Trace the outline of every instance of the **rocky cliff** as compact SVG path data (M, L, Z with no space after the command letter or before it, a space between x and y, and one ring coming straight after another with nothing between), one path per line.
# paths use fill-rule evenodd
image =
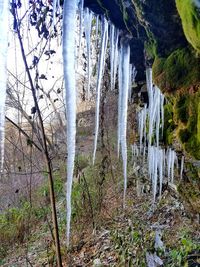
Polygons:
M165 106L165 123L164 142L167 146L178 142L190 160L196 163L196 167L189 163L186 169L186 180L190 189L187 198L195 202L199 198L200 184L200 170L199 166L200 154L200 2L197 0L100 0L85 0L85 5L98 14L104 14L115 26L121 30L121 34L130 39L131 49L131 63L134 63L138 72L136 79L138 83L145 81L145 68L151 66L153 70L153 78L154 82L165 94L168 102ZM180 192L186 196L182 187L180 185ZM190 192L196 192L194 197ZM199 205L194 209L198 211Z

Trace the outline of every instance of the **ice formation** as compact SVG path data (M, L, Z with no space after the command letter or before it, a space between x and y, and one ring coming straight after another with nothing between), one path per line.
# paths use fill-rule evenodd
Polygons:
M155 132L156 145L159 146L159 142L160 128L161 128L163 132L164 122L164 95L162 94L157 86L153 85L152 78L152 71L151 69L147 69L146 74L147 84L147 88L149 100L148 114L149 126L148 140L150 145L153 143L154 134L154 130Z
M180 174L180 178L182 181L183 176L184 162L184 156L181 157L181 163Z
M83 22L84 6L84 0L80 0L79 5L79 26L80 24L79 29L79 57L80 57L82 46L81 48L81 43L83 31Z
M69 245L70 232L71 212L71 196L73 176L75 153L76 126L76 98L75 75L75 43L76 21L76 14L78 6L76 0L72 1L73 0L65 0L64 3L63 26L63 56L64 76L66 96L66 100L67 134L67 184L66 189L67 211L67 245Z
M177 155L176 157L176 152L170 148L168 148L166 155L167 171L167 173L168 181L172 183L174 182L174 170L175 162Z
M127 142L126 138L127 130L127 120L128 100L129 82L130 52L130 47L127 43L122 40L121 41L120 53L119 66L119 86L118 119L118 153L120 147L121 149L122 158L123 164L124 186L124 194L123 203L125 207L125 201L127 185Z
M55 19L57 10L60 8L60 1L58 0L53 0L53 27L55 24Z
M110 24L110 67L111 85L111 91L115 88L116 76L117 72L118 58L118 41L119 35L118 31L113 24Z
M85 35L86 39L87 55L87 97L89 98L90 91L91 77L91 36L92 24L92 20L93 16L91 11L87 8L86 8L84 12L84 21Z
M146 128L147 112L147 107L146 103L144 107L138 114L138 121L139 127L138 125L139 130L140 146L140 153L142 152L143 146L143 144L145 148L146 138Z
M131 144L132 154L132 160L134 157L138 157L139 156L139 152L138 147L136 143L135 142L132 146Z

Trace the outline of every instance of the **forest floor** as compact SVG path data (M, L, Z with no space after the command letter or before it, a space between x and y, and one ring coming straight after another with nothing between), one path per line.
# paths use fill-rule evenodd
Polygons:
M103 202L101 213L98 218L98 226L94 231L90 220L81 221L84 225L78 236L76 231L77 225L72 228L72 247L67 251L64 247L64 236L62 236L63 258L64 266L80 267L83 266L136 266L140 267L145 266L161 266L178 267L187 266L191 267L200 266L200 248L199 243L200 239L199 226L185 211L183 205L179 199L175 191L169 188L165 189L161 198L156 205L152 205L152 194L148 192L140 194L138 189L136 189L136 182L133 178L129 183L126 201L126 208L123 210L122 196L123 192L111 184L107 186L106 195ZM8 252L8 256L4 261L1 266L8 267L33 266L37 267L42 266L55 266L55 254L52 250L52 245L51 236L46 222L41 222L32 230L27 242L16 246L14 250L12 249ZM152 265L146 265L146 259L147 253L158 257L163 263L163 265L159 265L154 262ZM65 200L61 199L58 204L58 213L61 217L65 216L64 210Z
M112 165L114 175L104 182L104 195L100 213L95 213L95 204L93 204L93 219L89 207L85 208L82 198L80 204L84 206L74 216L72 222L71 245L70 249L66 249L65 242L65 197L63 193L57 200L57 204L58 222L60 226L61 247L63 262L63 267L67 266L72 267L100 266L121 267L125 266L141 267L145 266L152 267L162 266L169 267L195 267L200 266L200 239L199 224L185 209L183 204L179 198L175 186L174 188L166 185L163 188L162 197L157 199L156 203L153 205L151 188L147 173L147 168L146 163L141 166L142 159L130 160L128 171L128 185L125 208L123 208L123 176L118 164L114 159ZM56 266L55 261L55 248L52 239L49 224L51 215L49 214L35 224L30 226L30 230L28 236L20 243L16 241L13 245L7 252L6 258L0 260L0 266L5 267L19 267L32 266L36 267L45 266ZM82 137L79 141L79 149L86 157L91 150L93 140L91 130L87 136L87 131L82 131ZM77 186L80 181L76 180ZM77 195L81 192L77 191Z

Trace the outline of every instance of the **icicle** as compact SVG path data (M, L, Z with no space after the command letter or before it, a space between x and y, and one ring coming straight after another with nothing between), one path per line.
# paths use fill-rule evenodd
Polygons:
M114 49L114 61L113 65L114 63L113 72L113 88L115 88L116 79L118 66L119 52L118 45L119 37L119 33L118 29L115 29L115 33L114 46L115 46Z
M181 159L181 163L180 176L181 181L183 177L183 175L184 161L184 156L182 156Z
M98 65L98 76L97 80L96 99L96 106L95 125L95 136L94 143L93 160L93 164L94 164L95 160L97 145L98 134L99 128L99 112L100 104L101 86L102 80L103 78L105 61L107 44L108 40L108 23L106 19L104 18L103 17L102 21L101 48Z
M163 137L164 125L164 101L165 99L163 94L161 94L161 121L162 135Z
M144 147L146 146L145 142L146 144L146 122L147 108L146 104L145 104L143 109L138 113L139 130L140 144L140 153L142 153L142 149L144 145ZM144 138L144 142L143 144L143 140Z
M174 169L175 161L176 153L173 151L171 151L172 156L171 157L171 181L173 184L174 180Z
M163 149L159 149L158 147L154 146L149 146L148 149L148 172L150 179L152 183L153 198L153 202L155 203L157 191L158 179L159 177L159 196L161 196L162 192L163 175L164 165L164 155L165 153Z
M153 182L152 180L153 188L153 198L154 204L156 199L157 185L158 169L158 159L159 153L158 153L159 151L157 147L153 147L154 160L153 175Z
M53 0L53 28L55 25L55 19L57 10L60 6L60 1L58 0Z
M91 72L91 38L92 20L92 13L87 7L84 14L84 20L85 34L86 38L87 56L87 96L89 99L90 90Z
M79 57L77 58L80 58L81 50L82 46L81 48L81 44L83 29L83 14L84 4L84 0L80 0L79 5L80 20L79 18L80 22L80 24L79 28L80 26L79 33Z
M114 80L114 62L115 46L114 42L115 40L114 41L115 33L115 28L113 24L111 24L110 27L110 73L111 87L111 91L113 90Z
M74 163L75 155L75 148L76 126L76 99L75 76L75 42L76 22L77 0L65 0L64 3L63 26L63 58L64 74L66 97L67 135L67 186L66 191L67 191L66 195L67 203L67 245L69 245L70 233L71 209L71 194L73 178Z
M131 101L132 89L132 80L133 68L132 64L130 64L129 69L129 91L128 96L129 94L128 99L129 97L129 103Z
M168 149L167 154L167 171L168 183L170 180L170 176L171 162L171 149Z
M161 198L162 190L163 176L164 162L163 164L164 156L164 150L160 149L159 152L158 165L159 163L159 195Z
M98 39L99 35L99 15L97 15L96 18L96 48L98 48L98 41L99 37Z
M158 148L159 146L159 139L160 123L160 90L155 91L157 92L156 99L157 108L156 113L156 122L155 120L156 126L156 144Z
M138 148L136 143L135 143L131 146L132 148L132 157L135 157L135 156L138 157L139 153ZM132 159L133 159L134 158L132 158Z
M174 168L176 156L176 152L170 149L168 149L167 154L167 171L168 181L172 183L174 182Z
M3 171L4 153L4 140L5 132L4 128L5 124L5 102L6 98L7 78L6 66L7 64L7 57L8 39L7 41L8 27L9 7L9 1L1 0L0 1L0 52L0 169L1 173Z
M128 101L129 79L129 69L130 63L129 65L130 55L130 49L129 45L122 42L121 43L120 53L119 74L119 96L120 94L119 101L119 116L118 121L119 123L118 128L119 132L118 141L121 145L121 149L123 165L124 183L124 192L123 205L125 208L125 201L127 185L127 144L126 140L127 126L127 119Z
M118 85L119 89L118 100L118 138L117 149L118 159L120 155L120 149L121 139L120 141L121 135L121 119L122 103L122 70L121 66L122 62L121 50L120 48L119 57L119 62L118 79Z
M147 88L149 100L148 114L149 116L149 132L148 137L150 146L152 144L152 140L154 129L156 129L156 143L158 147L159 145L160 126L162 127L162 131L163 133L164 123L164 96L160 91L158 87L154 86L153 87L152 78L152 70L148 68L146 72Z

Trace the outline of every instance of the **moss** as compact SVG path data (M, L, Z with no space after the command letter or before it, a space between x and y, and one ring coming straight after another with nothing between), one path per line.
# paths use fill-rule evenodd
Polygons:
M191 183L187 183L183 182L181 183L180 183L177 189L182 199L186 204L187 202L187 210L192 213L199 213L200 205L200 193L198 187L197 187Z
M180 89L184 88L188 88L192 85L198 84L200 81L200 61L198 57L197 59L189 48L184 48L182 49L178 49L173 52L169 57L165 58L161 58L157 57L153 64L153 78L155 83L159 86L162 91L166 91L171 92Z
M197 126L197 139L199 143L200 141L200 101L198 104L198 111L197 115L198 113Z
M189 100L187 96L188 95L181 95L176 104L177 118L179 120L183 123L187 123L188 122L189 110L188 106L189 102Z
M194 166L191 162L185 162L185 164L184 169L186 174L185 179L182 180L177 188L178 192L179 192L181 197L186 204L187 202L187 209L188 207L190 212L199 213L200 207L200 177L198 173L199 171L199 167Z
M199 52L200 52L200 15L199 10L194 3L194 1L192 0L176 0L176 4L179 14L181 18L184 33L189 43Z
M196 136L192 136L191 134L191 137L185 145L185 148L187 152L188 152L197 159L200 160L200 144L197 139Z
M181 125L182 128L178 130L178 136L180 141L185 149L189 154L197 159L200 159L200 150L199 129L199 110L200 96L200 92L195 92L197 93L189 94L189 93L178 96L180 97L176 100L175 111L175 116L178 124Z
M180 140L183 144L187 142L189 140L190 136L190 134L188 130L186 129L180 129L178 135L178 136Z
M151 38L149 40L144 43L145 50L148 58L150 58L154 59L156 57L157 53L157 43L155 39Z
M169 145L171 145L173 142L173 134L176 126L175 126L173 118L173 107L171 103L169 103L164 106L164 115L165 113L164 119L164 123L163 140L164 144Z

